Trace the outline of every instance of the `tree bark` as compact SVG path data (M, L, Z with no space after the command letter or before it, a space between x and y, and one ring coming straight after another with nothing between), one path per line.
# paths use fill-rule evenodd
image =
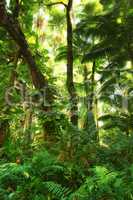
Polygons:
M88 70L86 65L84 65L84 75L83 73L84 79L84 87L86 95L84 100L85 102L85 106L88 112L89 108L88 100L89 96L89 85L88 74Z
M4 0L0 0L0 26L4 27L19 47L21 52L21 54L24 58L28 65L29 70L31 75L32 81L35 88L42 92L42 90L46 89L45 90L45 97L48 102L50 98L49 97L48 82L46 78L41 72L38 68L31 52L29 48L28 44L22 31L19 23L18 20L15 20L12 15L7 13Z
M73 32L72 28L71 13L72 8L73 0L69 0L68 4L66 8L67 27L67 87L69 94L70 98L71 110L71 121L73 125L77 126L78 124L78 114L77 97L76 90L75 90L73 78Z
M97 62L93 61L92 71L91 78L91 91L89 104L91 104L89 106L89 110L92 111L93 111L94 95L96 95L94 93L95 85L94 87L95 81L95 73L96 67L96 63Z
M31 50L30 50L24 34L23 34L22 30L18 21L14 16L13 14L9 14L6 9L5 2L5 0L0 0L0 26L4 28L15 42L18 46L20 50L21 54L25 60L28 65L28 68L31 76L32 82L35 88L42 94L45 101L41 108L44 113L46 112L50 112L52 108L51 103L52 105L53 99L53 95L49 87L48 82L46 78L41 72L38 67L32 54ZM46 121L43 125L44 130L47 132L48 123Z
M63 2L61 1L53 2L55 3L45 4L45 6L49 7L57 5L61 5L60 4L64 6L66 10L67 29L67 79L66 83L68 92L69 93L70 101L70 109L71 121L73 125L77 126L78 124L78 103L76 91L74 86L73 75L73 33L71 17L71 13L73 4L73 0L69 0L67 5Z

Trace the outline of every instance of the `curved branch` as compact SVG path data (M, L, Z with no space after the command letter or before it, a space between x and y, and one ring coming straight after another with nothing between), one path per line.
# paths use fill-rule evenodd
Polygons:
M57 5L63 5L66 9L67 6L68 5L63 2L61 0L60 2L56 2L48 4L44 4L44 6L51 7Z
M45 88L46 96L46 100L48 100L48 103L51 98L50 95L51 95L48 88L48 82L46 78L41 72L38 67L30 49L24 34L22 31L19 23L18 20L15 20L12 15L8 14L5 7L5 2L4 0L0 0L0 26L1 26L6 29L9 34L13 39L19 47L20 49L21 54L25 60L27 62L29 71L31 76L32 82L36 89L37 89L40 91L44 90Z

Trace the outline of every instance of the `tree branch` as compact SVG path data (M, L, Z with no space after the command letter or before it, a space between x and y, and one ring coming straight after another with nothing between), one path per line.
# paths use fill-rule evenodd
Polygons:
M44 6L51 7L57 5L63 5L66 9L67 5L68 4L64 4L66 3L59 1L61 2L56 2L48 4L44 4Z
M71 10L72 8L73 0L69 0L68 5L68 9Z
M46 77L42 74L35 61L33 56L26 39L24 34L22 31L19 23L18 20L15 20L12 15L8 14L5 7L5 2L4 0L0 0L0 26L1 26L6 29L9 34L13 39L19 47L22 55L26 62L27 62L30 74L31 74L32 82L36 89L37 89L40 91L44 90L45 88L46 101L47 99L49 103L50 98L52 98L48 87L48 82Z
M15 5L13 13L14 18L18 18L20 9L20 4L19 0L15 0Z

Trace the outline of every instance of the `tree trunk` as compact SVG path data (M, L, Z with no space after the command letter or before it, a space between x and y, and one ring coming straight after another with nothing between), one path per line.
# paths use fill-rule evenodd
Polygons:
M49 87L48 86L48 82L45 76L42 74L37 65L29 48L28 44L22 31L19 23L18 20L13 17L13 14L9 14L7 13L4 0L0 0L0 26L1 26L6 29L9 34L11 37L16 43L20 49L21 54L25 60L27 62L29 71L31 76L32 82L35 88L42 94L45 101L41 108L44 113L46 112L50 112L52 108L51 108L52 106L51 105L53 101L53 96L51 91ZM47 131L48 124L46 121L43 125L43 127L47 133Z
M84 65L84 74L83 72L84 80L84 87L86 95L84 100L85 106L88 112L89 108L88 100L89 98L89 85L88 74L88 70L86 65Z
M46 77L44 77L40 70L38 68L30 50L27 42L19 24L18 21L13 18L13 16L8 14L6 10L4 0L0 0L0 26L4 27L19 47L21 52L21 54L24 58L28 65L29 70L31 75L32 81L35 88L42 92L42 90L46 89L45 90L46 94L45 98L49 101L49 96L48 83Z
M96 67L96 63L97 62L93 61L92 71L91 78L91 92L90 96L89 107L90 111L93 111L93 107L94 99L95 95L94 97L95 93L94 95L95 84L94 86L95 82L95 73Z
M95 60L93 63L91 75L91 84L89 87L88 72L86 64L84 67L84 86L86 95L85 104L86 107L88 112L91 111L93 111L94 95L95 95L94 93L95 85L94 87L95 81L95 75L96 65ZM89 88L90 86L90 90Z
M68 4L66 8L67 27L67 87L69 94L70 98L71 110L71 121L73 125L77 126L78 124L78 114L77 97L76 91L75 89L73 79L73 32L72 28L71 13L72 8L73 0L69 0Z
M91 73L90 84L89 86L88 73L87 67L85 64L84 69L84 86L86 95L85 100L85 105L87 113L85 117L84 122L83 128L84 130L89 132L90 136L93 140L98 141L98 133L97 120L96 115L97 115L96 111L97 111L95 106L93 105L97 103L95 99L95 75L96 67L96 63L97 62L93 61L92 71Z

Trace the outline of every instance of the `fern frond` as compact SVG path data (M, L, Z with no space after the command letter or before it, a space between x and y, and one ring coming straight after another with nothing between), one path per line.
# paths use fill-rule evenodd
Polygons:
M48 191L50 194L54 195L54 197L60 200L63 200L66 196L70 194L71 190L70 192L70 189L64 187L59 184L56 183L51 181L47 181L49 182L44 182L43 185Z

